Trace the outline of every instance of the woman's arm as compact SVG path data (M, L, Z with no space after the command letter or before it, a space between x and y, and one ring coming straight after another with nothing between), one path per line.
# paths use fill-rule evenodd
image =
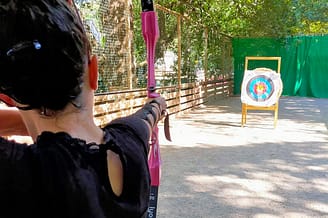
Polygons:
M135 113L129 116L130 118L134 117L134 120L139 119L139 127L133 129L139 130L135 132L145 136L151 136L152 131L153 127L157 124L158 121L162 119L165 113L167 106L164 97L159 97L155 99L150 99L142 108ZM123 166L119 156L115 153L107 149L107 164L108 174L111 186L114 193L118 196L122 195L123 187ZM148 130L148 134L141 131L143 130ZM126 125L129 125L130 122L125 122ZM142 128L142 124L148 126ZM150 138L146 139L147 143Z
M9 136L14 135L27 136L29 135L25 125L22 119L18 110L19 109L14 108L10 108L5 106L0 105L0 136Z

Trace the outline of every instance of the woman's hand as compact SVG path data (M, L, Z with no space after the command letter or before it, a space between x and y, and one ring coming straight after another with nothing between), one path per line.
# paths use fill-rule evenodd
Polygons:
M158 121L159 120L160 120L164 118L166 114L167 105L166 101L164 97L160 96L161 97L153 98L148 99L147 103L154 105L158 110L160 114Z

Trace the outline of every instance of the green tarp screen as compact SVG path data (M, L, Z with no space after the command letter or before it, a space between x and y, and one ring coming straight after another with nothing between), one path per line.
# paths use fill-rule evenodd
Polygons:
M245 56L276 56L281 57L281 76L283 83L283 91L282 95L293 96L328 98L328 35L324 35L322 36L306 36L290 37L281 39L269 38L234 38L232 42L233 44L234 70L234 94L239 95L244 72ZM277 61L249 61L248 66L249 70L259 67L267 67L274 70L277 70Z

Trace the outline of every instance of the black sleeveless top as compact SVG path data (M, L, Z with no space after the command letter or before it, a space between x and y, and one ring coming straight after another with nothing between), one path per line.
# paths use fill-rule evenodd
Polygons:
M146 124L135 115L115 120L103 128L105 135L105 143L99 145L92 143L88 144L83 140L75 138L64 132L57 133L43 132L37 139L35 144L29 145L17 143L0 137L0 218L21 218L25 217L42 218L124 218L145 217L149 200L150 178L147 161L149 133ZM108 178L106 153L108 149L113 151L119 155L122 162L124 175L123 180L123 192L118 198L113 192Z

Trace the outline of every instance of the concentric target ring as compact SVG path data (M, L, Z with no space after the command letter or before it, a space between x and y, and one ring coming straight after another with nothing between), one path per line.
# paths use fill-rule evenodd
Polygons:
M264 75L257 75L248 81L246 88L247 94L251 99L257 102L263 102L270 98L274 92L274 85L272 79Z

